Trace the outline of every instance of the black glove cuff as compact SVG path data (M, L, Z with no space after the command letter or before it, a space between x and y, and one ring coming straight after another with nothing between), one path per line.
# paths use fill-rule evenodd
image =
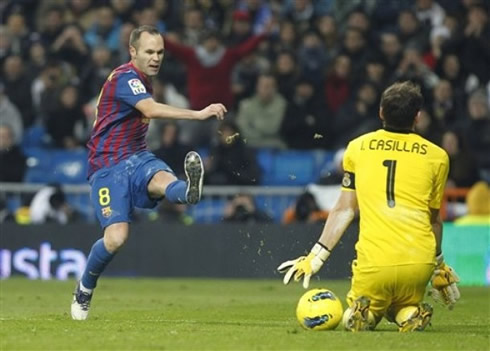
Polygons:
M320 242L319 241L316 243L326 250L331 253L331 250L326 246Z

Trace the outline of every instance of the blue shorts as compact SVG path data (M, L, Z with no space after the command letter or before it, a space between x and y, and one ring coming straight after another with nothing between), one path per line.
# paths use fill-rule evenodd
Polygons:
M114 223L123 222L131 223L132 213L134 208L154 208L161 199L150 199L147 189L148 184L154 175L160 171L166 171L174 174L171 168L164 162L156 157L149 151L144 151L133 155L126 159L111 167L99 169L88 179L91 186L91 200L95 209L96 215L102 228L104 228Z

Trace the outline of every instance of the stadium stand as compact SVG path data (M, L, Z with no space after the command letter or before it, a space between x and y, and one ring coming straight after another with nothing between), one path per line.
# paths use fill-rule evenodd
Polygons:
M166 0L168 6L162 11L153 0L131 1L122 13L108 1L92 1L83 9L75 1L21 1L7 0L2 8L0 35L4 46L0 54L1 78L0 106L11 104L19 111L23 126L20 147L26 157L23 190L13 197L10 191L7 203L11 211L24 204L19 195L28 193L32 184L58 183L66 185L86 185L86 152L84 148L94 120L96 97L110 70L128 60L127 45L129 32L137 25L156 24L167 39L193 47L199 45L202 35L212 28L221 36L224 49L243 43L252 36L261 33L269 19L274 18L275 27L252 54L237 63L230 76L231 87L216 86L212 79L207 83L215 90L229 89L235 97L227 118L235 120L240 102L254 95L257 78L264 72L276 76L279 91L301 116L296 126L300 135L321 141L322 149L257 149L257 160L263 172L260 185L264 191L255 193L257 206L277 220L284 209L293 203L295 195L308 184L317 183L323 169L330 163L337 149L345 147L345 141L380 126L377 113L380 92L393 81L408 79L420 84L426 101L417 132L431 141L447 149L452 165L449 195L473 184L457 184L461 174L456 168L471 161L475 166L475 177L465 177L473 183L482 180L490 182L489 140L490 130L490 76L488 71L490 26L488 1L474 0L459 2L442 0L422 1L338 1L322 0L301 2L306 8L295 8L292 1L258 0L259 11L243 0L234 2L234 9L241 13L237 16L218 0L210 7L203 6L201 1ZM165 58L155 89L155 100L179 106L189 97L184 63L169 53ZM218 221L225 202L231 194L209 198L190 212L198 222ZM84 191L68 195L68 200L90 220L93 214ZM205 159L218 138L213 127L200 130L207 145L199 145L199 151ZM110 43L93 28L109 13L113 15ZM305 80L314 85L315 95L304 101L294 93L296 85ZM457 136L459 151L442 141L449 131ZM328 130L309 136L319 120ZM14 124L12 114L0 115L0 123ZM283 194L267 195L268 188L284 188ZM194 127L183 123L180 127L189 134ZM67 137L57 139L58 148L53 147L54 135ZM189 147L196 147L183 136L181 141ZM309 108L315 106L315 117L309 118ZM332 94L341 96L332 107ZM72 94L62 94L68 86ZM7 191L1 188L0 195L4 197ZM236 20L241 22L237 33Z

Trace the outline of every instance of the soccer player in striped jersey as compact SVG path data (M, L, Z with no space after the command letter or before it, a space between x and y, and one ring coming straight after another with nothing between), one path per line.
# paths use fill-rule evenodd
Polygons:
M222 120L227 111L224 105L217 103L198 111L177 108L155 102L151 95L152 91L151 78L158 74L164 55L164 41L157 29L152 26L142 26L133 30L130 36L129 49L131 61L118 67L110 74L102 88L97 101L96 120L88 143L89 155L88 179L91 186L91 198L99 221L104 231L103 238L95 242L88 257L87 265L74 293L71 309L72 318L76 320L85 320L88 316L91 299L99 276L128 238L132 212L134 208L153 208L165 197L172 203L195 204L200 200L204 173L201 157L193 150L183 159L187 181L178 180L169 166L149 152L145 140L150 119L157 118L203 120L213 117Z
M432 314L432 307L423 301L427 283L431 280L433 296L451 308L460 296L456 283L459 279L452 269L444 263L441 249L442 227L439 210L448 173L449 161L445 151L413 132L423 101L419 88L410 82L394 83L386 89L382 96L379 113L384 129L362 135L349 143L345 152L343 161L344 175L341 194L324 227L322 234L308 256L285 262L278 267L279 272L285 273L284 284L288 283L293 276L296 282L304 278L303 286L307 289L311 275L316 273L324 263L354 217L358 209L360 214L360 228L359 239L356 245L357 257L352 264L353 275L347 301L349 306L344 315L344 327L350 331L372 330L383 317L398 324L400 332L422 330L429 324Z

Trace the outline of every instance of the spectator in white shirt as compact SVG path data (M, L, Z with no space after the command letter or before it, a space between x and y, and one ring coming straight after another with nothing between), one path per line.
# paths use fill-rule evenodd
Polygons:
M48 185L37 192L31 202L30 207L30 218L32 224L40 224L48 222L53 222L66 225L73 216L74 212L67 202L66 203L65 195L60 187L55 185Z

